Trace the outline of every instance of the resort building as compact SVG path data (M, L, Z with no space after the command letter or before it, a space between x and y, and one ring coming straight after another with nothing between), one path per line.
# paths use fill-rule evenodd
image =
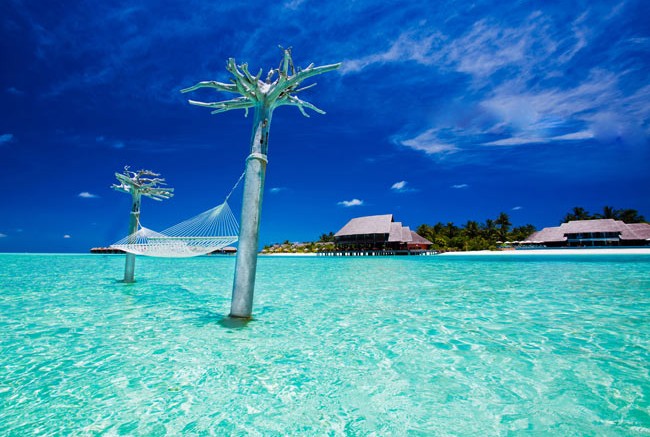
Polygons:
M377 251L402 252L407 253L411 252L426 251L432 243L412 230L407 226L403 226L401 222L395 222L391 214L352 218L345 226L335 233L335 242L338 250L347 251Z
M620 220L608 219L595 219L591 220L570 221L557 227L548 227L531 235L521 243L530 244L540 244L549 247L620 246L650 246L650 224L640 223L627 224Z

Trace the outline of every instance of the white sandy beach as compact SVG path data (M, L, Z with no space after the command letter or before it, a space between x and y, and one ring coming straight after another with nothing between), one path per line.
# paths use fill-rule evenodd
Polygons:
M542 255L632 255L650 255L650 248L612 248L604 249L600 248L596 249L582 248L570 249L561 248L557 249L541 249L519 250L489 251L490 250L478 251L456 252L449 252L438 254L438 256L465 256L469 255L474 256L519 256Z
M318 255L315 253L261 253L258 255L262 256L266 256L285 257L312 257Z
M551 255L650 255L650 247L648 248L617 248L601 249L580 248L570 249L566 248L550 249L511 250L495 251L486 250L480 251L472 251L448 252L436 254L435 256L510 256ZM318 255L315 253L270 253L264 254L260 253L259 256L288 257L313 257Z

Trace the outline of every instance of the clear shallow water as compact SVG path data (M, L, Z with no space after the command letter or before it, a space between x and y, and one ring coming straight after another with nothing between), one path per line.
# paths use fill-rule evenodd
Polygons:
M124 257L95 255L0 255L0 435L90 434L213 435L499 435L516 434L591 435L648 435L650 426L650 256L520 257L270 258L259 258L254 320L242 328L227 323L234 258L218 257L177 260L138 258L135 284L120 284Z

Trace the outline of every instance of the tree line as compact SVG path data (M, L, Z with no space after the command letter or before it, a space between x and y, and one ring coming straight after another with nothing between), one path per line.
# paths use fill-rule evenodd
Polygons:
M439 222L434 225L423 224L418 227L416 232L433 243L432 248L436 250L443 251L494 250L500 244L509 241L520 241L525 240L536 231L536 227L530 224L513 227L509 217L507 213L502 212L496 219L488 219L483 223L470 220L460 227L451 222L445 223ZM561 223L578 220L607 219L621 220L626 223L641 223L646 222L645 217L635 209L619 209L609 206L605 206L601 213L592 214L582 207L575 207L565 215Z
M457 251L494 250L500 244L507 241L520 241L525 239L537 230L534 225L529 224L513 227L507 212L501 212L496 219L488 219L481 223L469 219L465 224L459 227L452 222L445 223L439 222L434 225L423 224L418 227L416 232L433 243L432 248L439 251Z
M565 223L570 221L581 220L604 219L609 219L620 220L626 223L642 223L646 222L645 217L639 213L636 209L616 209L610 206L604 206L601 213L592 214L582 207L576 206L565 216L562 222Z

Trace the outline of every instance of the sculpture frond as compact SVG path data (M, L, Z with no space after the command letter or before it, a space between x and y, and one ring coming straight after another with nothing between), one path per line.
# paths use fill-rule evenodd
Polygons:
M318 108L312 104L308 102L302 100L295 96L286 96L288 97L279 104L282 105L286 105L297 106L302 114L306 117L311 117L306 112L304 108L308 108L320 114L325 114L326 112Z
M181 92L184 93L190 92L200 88L213 88L222 91L237 93L237 88L235 84L228 84L222 83L215 81L202 81L195 85L187 88L182 89Z
M110 187L117 191L145 196L159 201L173 197L174 188L162 187L160 185L166 185L164 178L159 178L160 174L154 172L149 170L140 170L136 172L130 171L128 166L125 166L124 173L114 173L120 184L114 184Z
M271 110L278 106L287 105L297 106L303 115L309 116L304 109L308 108L320 113L325 113L313 105L298 98L294 95L317 85L313 84L298 88L301 82L313 76L331 71L340 67L340 63L316 67L311 63L305 69L295 68L291 54L291 48L284 49L280 47L283 51L283 57L278 68L269 70L266 77L265 81L260 80L263 70L259 70L258 74L254 76L250 73L247 63L237 65L234 58L229 58L226 64L226 69L232 74L230 85L214 81L205 81L180 91L187 92L200 88L208 87L223 91L235 93L241 96L233 99L217 102L201 102L189 100L190 104L214 109L212 115L234 109L244 109L248 114L248 109L260 106L265 106ZM278 78L273 80L276 73Z

